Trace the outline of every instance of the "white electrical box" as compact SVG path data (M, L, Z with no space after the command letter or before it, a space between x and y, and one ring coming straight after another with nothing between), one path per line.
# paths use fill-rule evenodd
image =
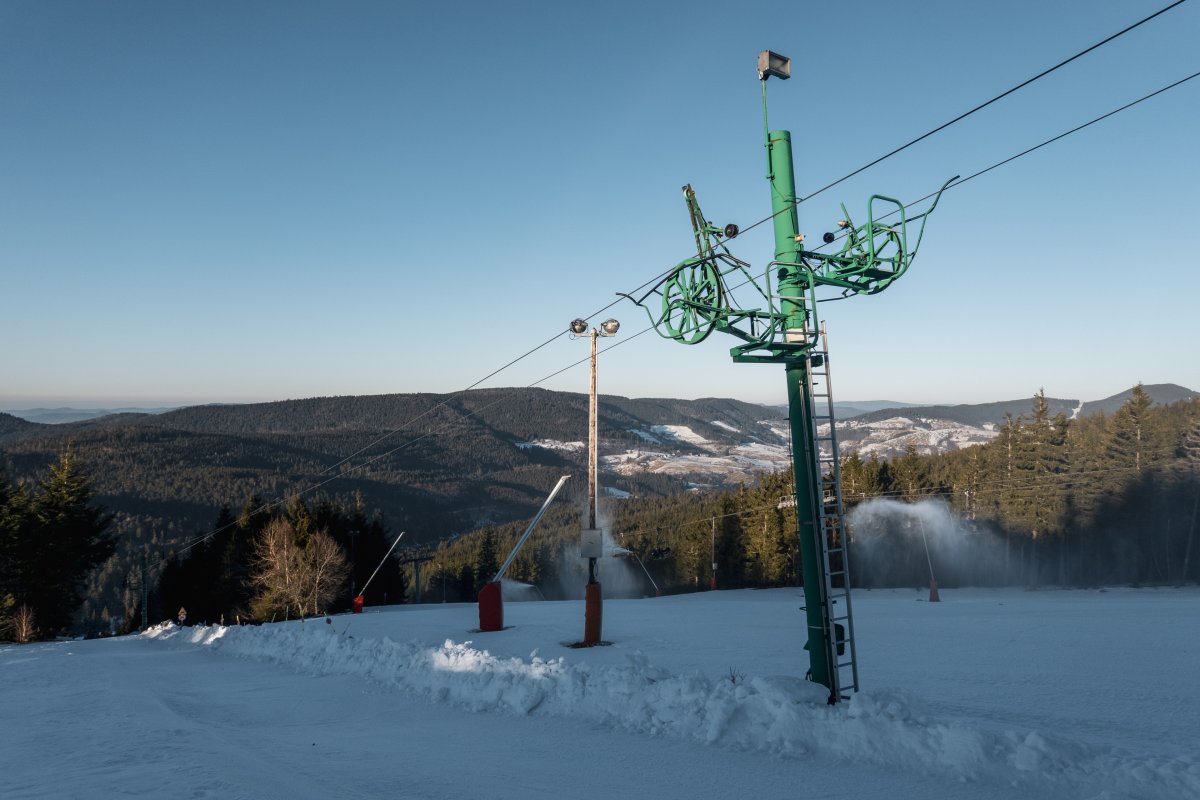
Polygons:
M583 529L581 533L581 549L580 554L581 558L599 558L603 556L603 537L601 529Z

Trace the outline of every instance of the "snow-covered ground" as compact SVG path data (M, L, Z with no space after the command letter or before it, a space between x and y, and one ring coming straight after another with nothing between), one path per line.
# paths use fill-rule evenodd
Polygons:
M504 632L478 633L474 605L427 605L369 609L365 615L255 627L159 627L137 637L0 647L0 796L7 798L142 796L248 798L402 797L409 798L797 798L1181 798L1200 798L1200 590L942 590L939 604L912 590L860 591L853 596L864 691L848 703L826 707L823 692L806 683L799 590L721 592L605 603L604 634L612 646L576 650L565 646L582 635L583 610L580 601L509 603Z

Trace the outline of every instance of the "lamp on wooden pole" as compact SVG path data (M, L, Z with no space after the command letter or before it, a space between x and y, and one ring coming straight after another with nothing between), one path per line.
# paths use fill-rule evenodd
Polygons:
M603 538L601 530L597 526L598 459L597 364L597 338L614 336L619 329L619 322L614 319L605 320L599 327L588 330L588 323L582 319L574 319L570 326L571 335L578 337L589 336L591 349L590 368L588 429L588 527L581 532L581 557L588 558L588 579L585 591L585 628L583 645L595 645L601 641L602 621L602 588L596 577L597 560L603 553Z

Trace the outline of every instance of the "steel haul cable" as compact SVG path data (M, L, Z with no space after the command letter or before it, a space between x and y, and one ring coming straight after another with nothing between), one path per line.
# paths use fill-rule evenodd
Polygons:
M523 354L515 358L461 390L456 391L401 426L381 436L318 473L318 477L339 467L441 408L447 406L455 399L542 349L562 336L568 330L564 329ZM989 166L951 184L946 189L955 188L1000 167L1135 106L1160 94L1164 93L1200 76L1200 72L1196 72L1093 119ZM253 510L251 514L263 513L283 504L287 499L310 493L338 478L363 468L383 458L433 435L440 429L435 429L386 452L373 457L359 465L343 471L322 481L295 492L289 492L277 500L263 505ZM1178 0L1169 6L1067 60L984 104L980 105L969 114L991 103L1065 64L1168 10L1187 0ZM233 527L236 523L230 524L185 541L177 553L182 554L223 531ZM529 385L535 386L587 361L585 357ZM653 330L655 326L650 326L606 348L602 352L606 352ZM669 268L627 294L634 294L670 273ZM619 303L622 298L618 298L589 315L588 319L603 313ZM840 180L799 199L797 203L810 198L841 181ZM934 192L907 204L905 208L918 204L934 196ZM921 138L935 133L967 115L967 113L932 131ZM744 229L743 232L772 219L774 215L763 219ZM480 410L484 410L503 400L502 396ZM884 156L867 166L877 163L889 156ZM863 167L847 177L857 174L867 167ZM892 152L898 152L909 144ZM471 415L476 412L467 412Z

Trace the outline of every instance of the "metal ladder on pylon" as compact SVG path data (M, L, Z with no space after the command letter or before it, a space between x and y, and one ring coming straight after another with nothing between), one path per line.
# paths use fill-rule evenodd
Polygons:
M834 664L831 670L832 694L843 700L848 699L850 691L860 691L850 589L849 551L841 486L840 462L832 393L826 331L822 320L818 347L807 353L806 377L808 393L813 400L812 431L814 472L818 477L820 496L818 504L819 524L822 534L818 539L824 564L825 585L823 589L824 615L828 629L834 633L835 649ZM822 425L829 425L826 434L821 431Z

